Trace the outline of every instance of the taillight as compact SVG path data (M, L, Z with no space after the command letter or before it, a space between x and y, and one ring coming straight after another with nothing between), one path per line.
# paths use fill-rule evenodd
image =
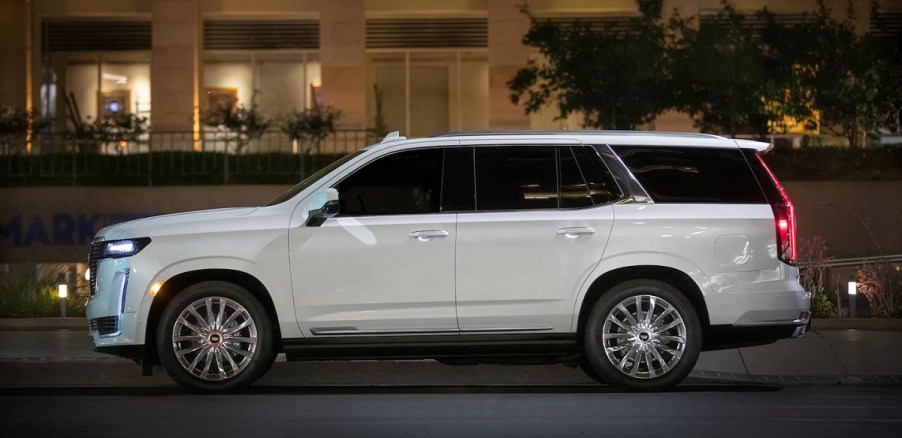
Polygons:
M788 264L795 265L797 258L797 244L796 239L797 233L794 207L789 197L784 189L775 176L766 164L760 154L755 154L760 163L767 172L772 182L779 193L780 199L769 199L775 218L775 222L777 242L777 253L778 259Z

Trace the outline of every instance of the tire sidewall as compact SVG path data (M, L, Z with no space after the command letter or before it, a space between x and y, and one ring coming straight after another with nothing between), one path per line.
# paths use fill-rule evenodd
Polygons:
M617 285L601 296L594 305L586 322L584 344L587 360L598 375L598 379L611 385L627 389L644 391L665 390L671 388L685 378L695 366L701 349L702 339L701 323L694 308L681 292L669 284L655 280L632 280ZM638 295L651 295L662 299L674 306L681 316L686 327L686 346L678 363L665 375L650 379L640 379L631 377L623 373L615 367L608 358L601 342L604 321L615 306L626 299Z
M157 349L162 366L169 376L180 385L193 389L210 392L234 391L248 386L261 376L272 365L274 357L273 349L273 331L270 319L265 309L255 297L245 289L235 284L221 281L206 281L188 287L174 297L167 305L161 316L157 336ZM257 343L254 356L244 370L228 380L222 381L205 381L194 376L184 369L174 353L172 342L172 336L174 325L178 317L187 306L200 299L213 296L227 298L238 303L248 311L257 328Z

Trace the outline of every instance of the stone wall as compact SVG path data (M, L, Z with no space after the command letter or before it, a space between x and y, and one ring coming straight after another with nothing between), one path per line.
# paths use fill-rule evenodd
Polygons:
M86 258L92 236L102 226L144 216L194 210L226 207L264 205L289 187L279 185L230 185L224 186L110 187L46 187L0 188L0 263L54 263L81 262ZM880 255L878 247L886 254L902 254L902 181L832 182L786 182L785 186L797 208L799 235L803 238L819 234L825 237L831 255L838 258L872 256Z

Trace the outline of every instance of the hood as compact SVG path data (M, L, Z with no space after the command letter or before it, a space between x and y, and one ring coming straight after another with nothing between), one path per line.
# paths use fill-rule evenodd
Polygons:
M128 238L147 237L166 235L189 234L200 232L217 230L231 219L237 219L248 216L260 207L244 207L242 208L228 208L171 214L144 218L113 225L102 229L97 233L95 239L104 240L112 240Z

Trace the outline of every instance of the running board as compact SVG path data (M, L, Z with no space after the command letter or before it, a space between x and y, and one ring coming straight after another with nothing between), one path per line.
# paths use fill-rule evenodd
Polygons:
M493 357L498 358L507 357L566 356L578 352L579 348L575 335L567 333L549 334L531 334L452 334L385 336L335 336L289 339L283 340L283 347L287 360L321 360L424 359L463 357Z

